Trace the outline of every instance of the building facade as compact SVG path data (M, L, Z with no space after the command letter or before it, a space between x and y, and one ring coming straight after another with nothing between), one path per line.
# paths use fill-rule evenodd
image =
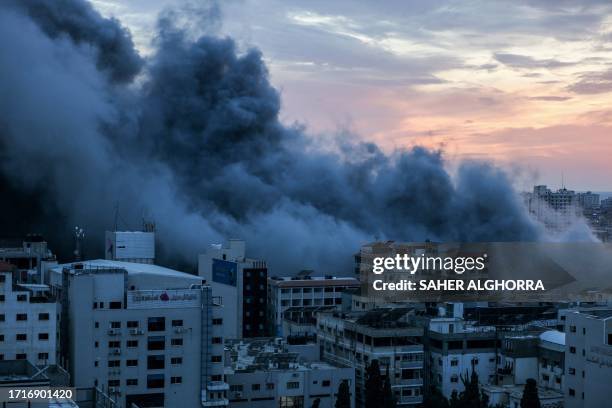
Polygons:
M13 283L13 274L16 268L12 265L0 261L0 360L26 360L37 366L56 365L58 334L57 317L59 309L55 299L46 285L36 284L21 284Z
M368 312L356 312L346 313L336 312L319 314L317 319L318 337L322 359L336 365L355 368L355 407L365 407L365 391L366 369L374 360L378 360L382 375L386 376L389 372L391 386L398 406L417 406L423 402L424 349L422 344L423 328L415 325L411 319L414 309L405 307L375 309Z
M359 282L356 278L346 277L320 276L310 276L310 274L301 274L294 277L272 277L268 279L268 309L269 321L273 323L273 330L276 336L286 336L291 334L283 331L283 320L287 319L295 322L300 316L286 316L290 308L294 313L302 313L307 320L307 313L321 307L329 307L333 306L339 309L342 304L342 295L345 291L359 287ZM299 308L304 308L300 312Z
M266 308L267 304L267 284L268 270L265 261L246 258L246 248L243 240L229 240L228 245L215 244L210 246L205 253L199 256L198 267L198 273L211 287L214 295L222 298L224 306L223 310L225 314L224 318L223 333L224 338L231 339L257 337L262 337L268 335L268 328Z
M81 388L97 387L108 394L124 408L134 403L141 407L184 406L227 406L226 387L222 377L223 366L222 337L218 333L222 323L214 314L215 304L209 285L202 285L201 278L154 265L104 260L95 260L58 266L51 271L51 283L61 300L62 332L61 355L63 363L70 372L74 387Z

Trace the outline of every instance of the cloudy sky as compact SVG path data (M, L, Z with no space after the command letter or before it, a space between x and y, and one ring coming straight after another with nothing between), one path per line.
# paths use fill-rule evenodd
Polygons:
M444 149L450 162L468 158L493 160L514 173L519 188L527 188L536 181L559 187L563 173L566 187L582 190L612 191L612 2L592 0L464 1L253 0L225 0L221 5L222 22L212 27L186 20L195 32L215 32L235 38L243 48L256 47L263 51L273 81L283 95L283 121L305 123L314 136L348 130L365 139L374 140L387 149L420 145ZM181 0L93 0L95 7L107 16L114 16L130 29L137 45L144 55L152 53L157 13L169 7L188 10L187 15L198 15L198 1L187 3Z

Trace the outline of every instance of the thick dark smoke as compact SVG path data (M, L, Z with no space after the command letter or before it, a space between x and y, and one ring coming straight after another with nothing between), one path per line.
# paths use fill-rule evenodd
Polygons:
M137 226L143 212L155 219L166 260L179 256L195 264L195 255L209 243L232 237L245 238L250 255L267 258L274 274L287 274L308 266L326 273L347 273L358 245L376 239L464 241L534 240L540 238L540 228L530 221L504 173L485 163L464 163L454 179L447 173L441 153L420 148L385 155L375 144L352 141L347 137L330 138L333 148L320 149L299 126L287 127L279 122L280 101L278 92L270 85L260 51L238 52L232 39L206 36L193 40L177 27L170 13L160 19L154 54L145 64L134 48L128 32L115 20L102 18L91 6L78 0L0 2L0 170L2 198L0 228L5 233L44 231L55 248L71 248L67 233L76 224L83 226L89 235L90 256L100 256L103 249L103 231L113 226L114 209L118 204L123 218Z

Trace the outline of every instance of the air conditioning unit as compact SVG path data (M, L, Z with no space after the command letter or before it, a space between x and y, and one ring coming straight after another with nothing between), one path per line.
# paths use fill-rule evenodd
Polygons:
M186 332L186 329L181 327L179 327L174 329L174 332L180 334Z
M112 352L112 354L117 355L121 354L121 349L117 348L118 349L113 349Z
M119 331L115 329L109 329L108 332L109 335L115 335L119 334Z
M142 335L144 332L140 329L130 329L129 333L132 335Z

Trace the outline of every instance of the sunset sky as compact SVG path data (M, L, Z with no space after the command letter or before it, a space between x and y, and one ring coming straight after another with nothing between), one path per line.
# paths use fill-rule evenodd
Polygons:
M282 119L288 123L296 121L306 124L311 134L320 135L349 130L358 137L375 141L386 149L419 145L444 149L451 165L459 160L471 158L493 160L513 173L518 188L528 188L536 182L559 187L562 173L567 187L579 190L612 191L612 1L448 1L264 0L222 1L220 26L198 22L198 1L189 3L173 0L95 0L93 5L105 15L117 17L131 31L137 46L145 56L151 52L157 14L169 6L186 10L194 34L209 32L233 36L243 49L256 47L262 50L274 85L281 91L283 100Z

